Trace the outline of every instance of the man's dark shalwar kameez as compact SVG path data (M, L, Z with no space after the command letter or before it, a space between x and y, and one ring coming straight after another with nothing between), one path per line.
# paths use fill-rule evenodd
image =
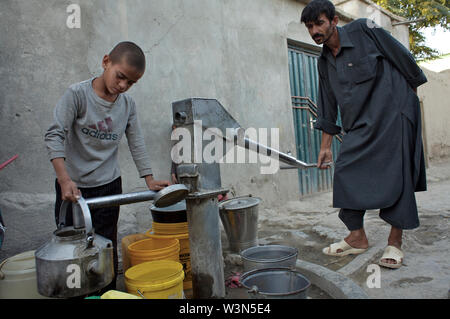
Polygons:
M419 100L413 89L426 82L426 77L406 48L383 29L375 25L373 21L365 19L359 19L341 27L337 27L341 47L335 59L328 47L324 45L318 64L319 76L319 115L315 128L333 135L341 132L341 127L336 125L338 105L341 113L342 127L344 133L343 142L335 164L333 192L333 206L339 208L363 211L370 209L380 209L380 217L393 226L402 229L411 229L419 226L419 222L414 192L426 190L426 184L421 132L421 121Z

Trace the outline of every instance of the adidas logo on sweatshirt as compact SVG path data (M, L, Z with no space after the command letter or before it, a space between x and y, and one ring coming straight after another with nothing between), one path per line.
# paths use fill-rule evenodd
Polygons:
M82 133L91 137L96 138L102 140L116 140L118 139L118 135L112 133L113 128L113 124L112 120L110 117L106 118L102 121L97 122L97 124L88 125L88 127L85 127L81 129Z

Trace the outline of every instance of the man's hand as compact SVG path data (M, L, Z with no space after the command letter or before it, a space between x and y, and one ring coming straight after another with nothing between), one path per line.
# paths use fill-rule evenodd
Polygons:
M330 165L324 165L326 162L327 164L333 162L333 158L331 148L333 136L323 131L322 135L322 139L320 151L318 156L317 167L320 169L327 169L331 167Z
M65 200L73 202L77 202L77 200L81 197L81 193L76 184L69 178L67 179L61 179L63 180L58 179L58 182L61 188L61 194L62 200Z
M171 174L171 178L172 184L177 184L178 182L176 176L176 174Z
M167 180L154 180L152 175L146 175L145 178L146 183L149 189L154 191L158 191L172 184Z
M332 153L331 149L321 149L319 153L318 158L317 167L321 169L327 169L331 167L330 165L323 165L326 163L332 163L333 160Z

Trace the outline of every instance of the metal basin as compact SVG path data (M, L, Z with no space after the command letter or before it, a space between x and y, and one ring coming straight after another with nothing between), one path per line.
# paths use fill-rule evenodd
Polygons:
M291 269L283 268L268 268L266 269L258 269L245 273L241 277L240 282L242 286L249 290L248 292L252 298L259 299L306 299L308 289L311 285L310 281L299 272Z
M241 252L243 263L244 270L245 272L256 269L273 268L294 268L298 254L298 249L293 247L278 245L267 245L265 246L261 246L251 247L246 249Z

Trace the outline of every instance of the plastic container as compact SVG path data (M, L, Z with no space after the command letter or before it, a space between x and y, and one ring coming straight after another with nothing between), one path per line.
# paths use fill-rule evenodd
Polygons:
M179 261L183 266L183 269L185 273L185 276L183 284L183 289L192 289L192 277L191 268L190 253L189 234L187 233L182 234L164 235L160 235L156 234L150 229L144 234L150 238L163 239L168 239L173 238L178 239L180 244Z
M138 296L141 294L147 299L184 299L183 288L183 281L184 277L183 266L179 262L167 260L160 260L158 261L144 262L128 269L125 273L125 285L128 292Z
M178 239L172 238L165 239L159 238L147 238L133 243L128 246L128 253L130 260L130 265L134 266L144 262L158 260L171 260L177 262L179 261L180 244Z
M129 255L128 250L128 246L137 241L148 238L144 233L136 233L138 234L133 234L123 237L121 244L122 265L124 273L129 267L131 267Z
M153 231L155 234L162 235L184 234L188 233L188 224L187 222L177 223L162 223L154 222L153 220L152 225Z
M132 294L119 291L115 290L110 290L108 291L102 295L100 299L143 299L142 297L138 296Z
M35 262L35 250L27 251L4 260L0 265L0 299L45 299L46 297L39 294L37 290L37 282Z

